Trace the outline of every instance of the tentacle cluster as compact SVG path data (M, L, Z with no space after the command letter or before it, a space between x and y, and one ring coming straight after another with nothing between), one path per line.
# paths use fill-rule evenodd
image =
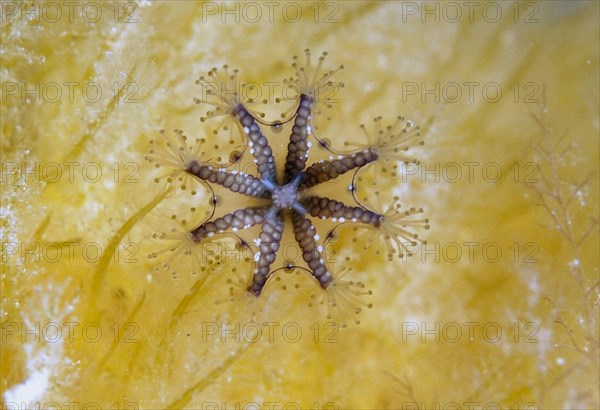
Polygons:
M360 321L357 316L366 309L372 308L372 303L364 300L367 297L372 295L372 291L367 289L365 283L361 281L356 281L346 278L351 271L350 267L343 267L334 273L335 280L327 287L323 293L311 295L310 305L316 304L323 305L327 308L327 318L339 322L342 327L346 327L349 323L353 322L358 325Z
M429 229L429 219L419 216L425 211L421 208L412 207L406 210L401 210L401 205L397 202L388 207L384 214L373 213L378 216L375 222L370 221L359 227L354 228L357 230L365 228L371 232L364 245L365 249L375 248L376 255L382 254L385 249L388 260L393 260L394 256L401 258L413 255L417 250L419 246L426 243L414 229L421 229L425 230Z
M152 140L148 141L151 147L144 159L152 163L156 169L164 167L168 167L169 171L154 179L157 182L165 178L169 183L176 181L180 182L183 189L186 189L186 180L191 177L187 171L188 167L195 163L199 163L202 153L201 148L205 141L204 139L196 139L193 145L190 145L188 138L180 129L174 129L174 137L166 135L164 130L159 131L162 138L158 141ZM156 145L164 144L164 147L157 148Z
M307 49L305 67L299 67L296 57L293 64L300 92L291 130L283 174L277 175L273 152L256 116L248 110L239 97L241 84L237 82L237 70L230 71L226 65L221 72L215 68L197 81L203 88L204 97L195 102L210 104L214 109L201 119L225 115L234 121L244 137L258 169L258 176L230 170L226 167L202 161L202 138L191 147L181 131L176 130L176 142L167 141L167 155L157 154L153 148L146 157L158 166L168 166L174 169L166 176L169 182L191 176L207 184L217 184L233 192L267 200L263 206L241 208L233 212L205 222L186 231L182 254L192 253L190 245L227 232L236 232L260 225L260 234L254 241L257 248L254 258L256 266L251 279L245 286L249 294L259 296L272 275L272 266L277 256L284 230L286 215L290 215L294 237L302 252L302 257L314 279L326 293L320 303L326 303L332 311L349 304L356 313L362 309L355 301L357 297L370 294L363 283L345 279L340 271L333 274L323 257L323 244L310 218L317 218L337 223L352 223L379 231L386 242L388 256L409 254L412 247L419 239L413 228L428 227L427 219L415 219L414 215L422 213L422 209L411 208L403 213L396 204L381 214L360 204L350 206L336 200L304 192L310 188L349 172L355 172L376 161L413 161L404 155L409 148L422 142L417 126L399 116L395 124L384 128L379 117L375 119L375 133L366 133L369 143L356 151L333 156L326 160L307 166L311 144L313 114L317 106L319 93L331 83L331 77L342 67L321 73L326 54L322 54L316 66L312 66L310 53Z
M303 66L300 66L297 55L293 57L294 62L293 62L292 66L296 71L296 79L299 89L301 95L308 96L314 101L320 100L319 95L321 93L332 84L331 79L333 75L344 68L344 66L340 65L336 68L322 73L322 66L327 56L327 52L323 52L320 56L316 67L313 67L311 53L309 49L305 49L305 62Z
M421 137L419 127L409 120L405 120L403 116L398 116L393 124L383 127L381 123L383 118L379 116L373 119L374 127L373 131L369 132L364 124L361 124L361 128L367 138L369 146L379 158L385 161L398 161L408 163L418 163L417 160L407 155L407 151L414 147L425 144Z

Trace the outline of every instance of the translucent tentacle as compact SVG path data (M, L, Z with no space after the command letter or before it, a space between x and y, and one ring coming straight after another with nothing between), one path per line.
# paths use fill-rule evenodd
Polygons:
M398 161L408 163L419 163L417 160L405 154L412 148L424 144L421 136L419 127L409 120L405 120L402 116L398 116L394 124L383 127L381 126L382 117L377 117L373 120L374 128L374 132L368 132L364 123L360 126L369 142L369 146L378 156L382 161Z
M309 307L316 303L326 306L328 312L326 317L342 327L346 327L349 323L360 324L360 320L357 316L366 308L368 309L372 308L373 304L364 300L372 295L372 291L366 288L365 283L347 278L347 274L352 271L350 267L343 267L334 273L332 283L325 289L318 293L312 294Z
M327 52L323 52L319 58L316 67L313 67L310 49L305 49L305 61L304 66L299 67L297 55L293 57L294 61L292 66L296 71L297 80L300 87L300 94L301 94L311 97L313 101L320 101L319 97L319 93L331 83L331 79L334 74L344 68L342 64L335 69L328 71L321 75L322 64L327 56Z
M416 252L418 244L424 244L427 242L422 240L416 230L422 229L426 230L429 229L429 219L420 217L423 212L423 208L416 208L412 207L404 211L400 211L401 205L397 203L389 206L381 216L378 224L372 224L368 227L373 233L367 238L366 248L370 247L374 242L384 241L383 245L387 250L387 254L388 260L392 260L395 254L399 257L410 256ZM379 249L375 252L379 255ZM378 248L382 247L378 243ZM358 240L358 237L353 240Z
M412 207L405 211L400 211L400 204L396 204L390 206L383 215L381 221L380 228L388 250L388 259L391 259L396 252L400 258L406 255L411 256L416 250L416 246L420 243L425 243L413 229L416 228L429 229L429 219L413 216L423 214L423 209Z
M201 121L205 121L207 118L216 117L229 114L232 114L234 107L241 102L240 93L243 84L238 81L238 69L233 69L231 74L228 66L224 65L221 71L214 67L207 73L207 76L201 76L196 82L201 88L201 92L200 97L194 99L196 104L204 103L212 106L215 110L207 111L205 117L201 117Z
M161 138L149 141L151 147L144 158L158 169L167 168L170 170L155 179L155 183L165 179L170 183L181 182L181 189L186 189L186 179L191 176L185 172L191 163L202 164L200 157L204 154L201 150L202 146L206 141L202 138L197 138L191 145L187 136L180 129L174 129L174 136L166 136L164 130L160 130Z

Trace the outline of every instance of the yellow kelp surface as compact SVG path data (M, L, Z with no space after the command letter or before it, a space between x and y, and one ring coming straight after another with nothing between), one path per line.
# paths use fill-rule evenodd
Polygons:
M598 264L599 4L595 2L195 2L189 1L75 2L1 2L2 294L1 388L3 408L149 408L310 408L315 409L358 408L598 408ZM426 144L413 151L421 165L374 165L357 175L358 197L383 210L398 196L403 207L422 207L431 226L413 257L389 260L364 247L372 235L346 225L332 240L334 267L374 292L362 299L374 306L360 313L361 324L342 328L328 321L325 309L308 304L319 287L303 269L281 270L260 297L261 312L252 323L244 300L229 301L230 289L253 266L231 238L204 243L191 264L166 252L151 260L146 256L167 248L153 233L202 222L212 213L211 193L201 184L171 191L144 157L161 130L181 129L192 138L205 138L205 158L223 162L243 150L245 141L225 131L214 134L219 118L200 122L207 108L193 102L202 93L195 81L214 66L238 67L240 81L251 83L267 122L294 105L277 100L293 75L292 55L303 61L303 49L311 48L314 58L327 50L326 70L342 65L329 109L317 118L319 136L343 151L345 141L367 142L359 126L380 115L388 125L400 114L420 125ZM290 125L281 130L265 127L281 168ZM217 213L245 206L246 198L220 192ZM304 266L291 236L286 236L284 260ZM348 179L326 185L328 195L348 197Z

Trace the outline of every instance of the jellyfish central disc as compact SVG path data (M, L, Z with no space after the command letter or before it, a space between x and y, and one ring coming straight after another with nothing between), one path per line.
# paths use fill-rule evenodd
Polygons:
M295 204L298 199L297 184L293 183L289 183L283 186L274 188L272 195L273 204L280 209L284 209L291 208Z

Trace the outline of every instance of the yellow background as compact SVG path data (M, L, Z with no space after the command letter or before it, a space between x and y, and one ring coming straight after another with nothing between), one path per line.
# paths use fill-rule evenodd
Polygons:
M463 408L479 408L496 403L503 408L598 408L598 143L598 66L598 2L477 2L471 16L465 3L377 2L330 2L218 3L146 1L137 3L97 3L77 2L72 10L64 3L2 2L2 347L2 403L95 405L104 408L206 408L216 403L222 407L297 408L442 408L456 403ZM183 128L189 135L210 136L210 123L200 123L201 108L192 103L199 91L194 81L212 67L224 64L240 69L240 80L263 84L292 76L291 57L309 47L315 56L328 50L326 67L346 66L334 79L345 83L320 132L335 145L346 139L360 141L360 126L379 114L389 121L401 114L421 125L426 144L415 153L423 164L415 175L376 178L365 172L361 195L381 191L382 203L399 194L403 206L423 207L432 227L425 234L430 252L391 262L352 242L353 229L345 230L337 244L353 257L345 262L371 290L374 307L361 315L362 324L339 330L327 327L325 313L305 306L314 285L303 275L280 274L281 280L301 283L299 291L272 289L264 294L265 322L276 322L272 341L264 329L259 341L248 343L234 334L219 335L221 319L238 315L211 301L227 295L226 277L237 263L215 263L207 268L213 272L201 288L197 277L152 274L153 263L145 257L156 248L150 233L168 223L172 213L183 219L191 206L209 210L207 197L196 203L184 193L165 197L143 157L159 129ZM503 93L488 102L481 90L491 85ZM286 325L302 330L298 342L281 331ZM90 83L103 94L93 103ZM228 155L224 141L213 155ZM53 341L53 322L63 333ZM342 194L347 185L331 185ZM74 339L66 336L72 322ZM98 327L103 337L92 341ZM56 87L63 93L54 101Z

